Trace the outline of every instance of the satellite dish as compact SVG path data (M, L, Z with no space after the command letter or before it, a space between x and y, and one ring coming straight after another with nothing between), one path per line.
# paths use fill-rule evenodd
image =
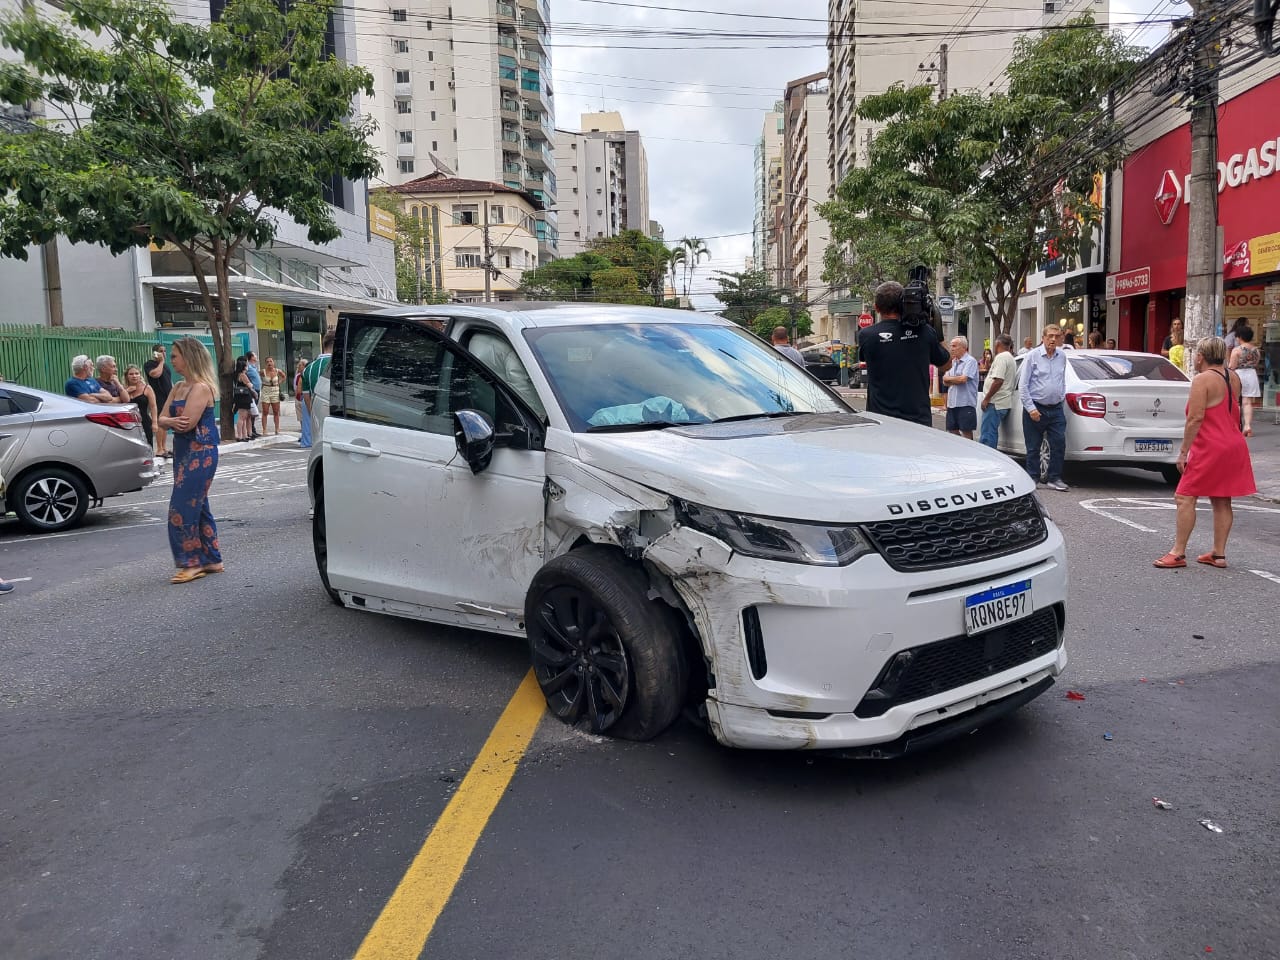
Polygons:
M436 170L445 174L450 177L455 177L456 173L433 153L429 153L429 158Z

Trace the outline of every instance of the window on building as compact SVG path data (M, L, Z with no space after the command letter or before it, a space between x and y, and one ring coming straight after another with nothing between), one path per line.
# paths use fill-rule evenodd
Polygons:
M502 224L505 222L504 217L504 210L502 205L490 205L490 222L494 224Z
M595 172L599 173L603 169L599 166L595 166Z
M464 225L475 225L479 223L479 208L477 204L454 204L451 209L455 224Z
M453 142L457 142L458 137L457 134L457 130L456 128L452 131L453 135Z
M398 114L412 114L412 108L411 101L405 100L396 100L396 109Z
M434 55L433 51L428 50L428 61L433 63L434 59Z
M394 39L393 42L393 48L395 53L409 53L409 40Z
M394 22L407 22L407 9L391 9L391 17Z
M396 84L406 84L410 82L410 71L406 70L398 70L394 71L395 79Z
M512 257L509 255L504 255L503 259L505 268L512 268Z
M478 249L473 249L465 250L460 248L455 253L455 265L457 268L468 269L479 268L483 266L483 257L481 253Z
M577 165L571 165L571 171L573 172L577 172Z
M1048 2L1044 2L1044 13L1049 14L1053 14L1056 10L1056 3L1051 0Z
M413 131L409 130L398 131L398 142L404 144L409 144L413 142Z
M437 117L436 111L432 110L430 113L430 118L432 122L436 121Z
M426 21L426 28L429 32L432 28L432 22L433 21L430 20Z
M397 161L397 168L399 173L414 173L414 161L411 159L402 159Z
M431 149L434 151L438 151L438 141L433 140Z

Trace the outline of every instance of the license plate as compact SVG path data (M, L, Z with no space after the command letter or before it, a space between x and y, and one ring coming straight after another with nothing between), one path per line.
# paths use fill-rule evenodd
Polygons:
M1031 580L1026 580L995 588L968 596L965 603L966 633L970 635L992 629L1031 614Z
M1172 446L1172 441L1167 439L1136 439L1134 442L1136 453L1167 453L1171 452Z

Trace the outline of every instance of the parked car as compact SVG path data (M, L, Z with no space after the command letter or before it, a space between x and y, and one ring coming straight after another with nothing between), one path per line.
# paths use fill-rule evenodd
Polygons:
M1191 383L1178 367L1159 355L1136 352L1101 350L1067 350L1066 390L1067 424L1066 461L1117 467L1135 467L1159 471L1168 482L1175 485L1181 476L1175 464L1185 424L1185 411ZM1015 389L1014 411L1001 426L998 449L1021 458L1025 456L1020 400ZM1041 445L1041 476L1047 475L1048 442ZM1025 357L1016 358L1020 375Z
M831 384L838 383L840 367L833 359L831 353L815 347L804 348L801 352L804 359L806 369L819 380Z
M142 489L159 476L151 447L146 441L138 411L134 405L94 405L32 388L5 383L0 385L0 476L4 476L5 488L0 494L0 515L12 510L25 527L38 533L69 529L81 522L90 504L100 504L103 499Z
M552 714L594 731L638 740L656 736L688 706L728 746L784 749L837 747L858 755L887 756L970 731L1041 694L1065 666L1064 631L1067 570L1062 536L1040 508L1027 474L994 450L925 428L858 412L732 321L675 310L603 305L477 304L435 307L433 315L341 315L327 382L328 409L308 475L317 571L331 598L349 608L523 637Z

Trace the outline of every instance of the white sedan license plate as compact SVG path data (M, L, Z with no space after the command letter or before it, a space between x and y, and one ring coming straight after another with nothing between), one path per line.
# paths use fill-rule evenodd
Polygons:
M1167 453L1171 452L1172 446L1172 441L1165 439L1136 439L1134 442L1136 453Z
M1024 580L1019 582L987 590L967 597L965 604L966 633L971 635L998 627L1031 614L1031 580Z

